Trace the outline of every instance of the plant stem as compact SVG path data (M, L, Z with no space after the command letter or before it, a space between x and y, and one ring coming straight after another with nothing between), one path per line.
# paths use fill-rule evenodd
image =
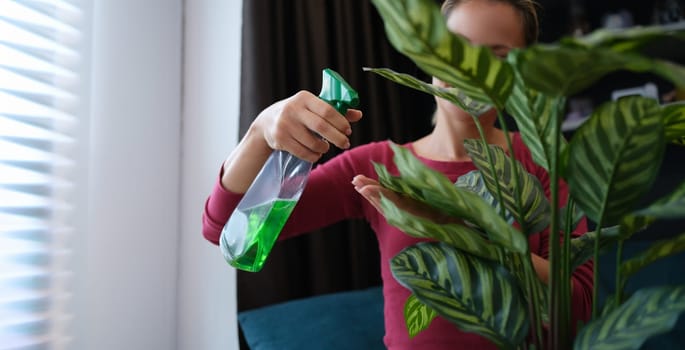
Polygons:
M568 193L567 197L566 210L566 221L564 224L564 234L562 242L561 267L562 274L561 281L562 290L561 293L561 312L560 317L567 328L571 326L571 318L572 283L571 278L572 273L570 263L570 253L572 225L574 219L573 214L575 210L575 202Z
M533 334L535 347L541 349L543 342L542 335L542 331L541 316L538 311L539 310L538 306L540 302L540 296L538 286L538 278L529 255L522 260L526 262L525 267L526 284L529 296L529 306L532 322L534 327L533 329L535 333Z
M500 205L500 214L502 218L506 218L505 210L501 188L499 183L498 178L496 171L492 154L483 129L478 117L472 116L474 122L477 127L481 140L484 144L485 149L488 157L488 164L491 171L491 175L495 180L496 191L497 199Z
M616 263L616 270L615 274L616 278L615 283L615 305L616 307L622 304L624 283L623 282L624 278L621 269L623 250L625 240L622 239L617 242Z
M552 211L550 229L549 250L550 272L550 331L549 344L548 348L553 349L567 349L569 340L567 336L568 329L567 325L562 325L561 304L561 288L562 282L560 254L560 242L558 210L559 206L559 185L558 181L559 175L559 151L561 134L560 133L561 116L565 102L565 98L559 97L555 102L552 133L554 137L552 144L552 156L550 167L550 184Z
M530 255L529 254L522 260L526 261L526 286L528 290L529 312L534 328L534 341L537 348L541 348L542 342L542 335L541 316L538 311L540 300L539 291L537 287L538 278L533 267ZM520 176L516 162L516 156L505 120L500 110L497 110L497 117L506 140L509 153L509 159L514 179L514 199L516 202L516 207L520 209L514 213L519 224L522 232L527 235L529 234L527 224L521 211L523 208L521 197L521 191Z
M599 269L599 258L600 244L602 228L603 221L600 219L596 227L596 233L597 231L596 239L594 243L593 262L593 285L592 308L592 321L597 317L598 299Z
M497 117L503 132L505 134L505 138L509 152L509 157L514 179L514 198L516 202L516 205L519 210L523 209L523 206L521 198L521 191L520 178L516 161L515 153L513 147L506 122L503 117L502 113L498 109ZM517 211L516 218L520 226L523 233L527 235L529 234L527 225L526 224L523 213Z

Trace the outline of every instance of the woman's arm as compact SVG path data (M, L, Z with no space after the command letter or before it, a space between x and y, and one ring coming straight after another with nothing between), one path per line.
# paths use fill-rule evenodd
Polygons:
M348 137L351 133L350 123L358 121L363 114L358 110L350 109L344 117L327 103L308 91L301 91L291 97L273 104L261 112L251 125L246 134L224 163L221 185L227 190L236 193L245 193L273 150L284 150L304 160L315 162L325 153L329 150L329 142L340 148L345 149L349 148L350 144Z
M218 245L220 233L231 213L254 180L273 150L284 150L304 160L315 162L329 149L329 142L341 148L349 148L350 123L360 120L363 114L358 110L351 109L343 116L327 103L310 92L302 91L291 97L273 104L261 112L250 126L246 134L224 163L217 182L205 204L202 221L204 238Z

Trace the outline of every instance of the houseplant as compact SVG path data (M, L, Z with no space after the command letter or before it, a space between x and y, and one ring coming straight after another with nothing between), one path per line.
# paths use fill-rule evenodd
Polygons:
M383 165L375 167L382 185L431 207L441 214L463 219L469 224L439 224L404 212L389 200L381 200L387 221L412 236L432 238L438 242L422 243L405 249L390 261L394 277L413 292L404 309L409 333L414 335L427 327L437 314L464 330L478 333L503 348L539 348L543 346L542 329L548 327L547 347L557 349L635 349L653 335L670 330L685 306L685 286L654 286L626 296L625 281L638 270L656 260L685 250L685 232L657 244L628 261L621 261L622 245L635 233L659 219L685 217L685 182L669 195L644 208L637 208L638 200L651 189L668 142L682 143L685 132L685 104L661 105L643 97L629 97L599 106L567 143L560 128L566 97L582 90L612 71L623 70L654 73L672 82L679 88L685 87L685 67L641 55L639 50L652 40L667 37L685 40L685 33L661 27L638 28L621 32L599 31L582 38L565 38L553 45L538 45L510 52L506 60L498 60L486 48L476 47L448 31L441 14L433 0L372 0L385 22L386 32L392 44L427 73L449 83L452 88L440 88L386 68L367 69L393 81L447 99L471 113L475 119L492 105L501 117L505 111L513 117L535 161L550 172L551 201L547 199L538 182L501 149L479 140L466 140L466 148L478 170L460 178L456 186L441 174L427 168L403 147L393 147L399 176L392 176ZM576 338L570 335L570 275L573 268L613 245L617 246L616 294L599 306L595 294L592 321L580 327ZM550 231L550 283L545 286L538 280L531 265L527 236L548 227ZM596 224L597 229L571 241L569 234L583 214ZM560 209L557 178L568 182L569 200ZM518 229L509 224L511 220L518 222ZM595 286L599 274L595 266Z

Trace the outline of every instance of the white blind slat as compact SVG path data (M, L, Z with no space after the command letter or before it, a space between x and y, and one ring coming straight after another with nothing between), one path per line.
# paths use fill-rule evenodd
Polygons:
M32 216L21 215L17 214L8 213L0 211L0 232L22 231L37 230L43 230L48 228L47 223L42 220L36 218Z
M34 56L11 47L0 42L0 66L10 67L30 71L54 75L66 81L73 81L78 79L77 73L53 63L40 59Z
M0 136L15 137L37 140L52 141L58 143L73 143L74 139L61 132L56 132L50 128L39 127L30 123L25 122L21 122L13 118L0 114Z
M74 134L79 121L80 85L82 66L82 35L83 15L76 2L61 0L0 0L0 349L60 349L67 343L70 318L66 308L72 276L69 270L71 255L68 243L73 230L73 169L78 140Z
M66 60L78 60L79 54L68 47L49 39L26 30L20 27L10 23L0 18L0 40L17 45L25 46L31 48L52 52Z
M45 163L50 163L57 166L64 166L73 163L67 158L58 154L55 154L28 146L19 144L5 140L0 136L0 161L23 161Z
M5 208L44 208L50 206L50 201L43 196L39 196L21 192L0 188L0 209Z
M42 172L33 171L0 163L0 183L11 185L49 185L54 179Z
M1 91L0 92L0 113L41 118L51 119L59 121L75 122L76 118L56 108L51 108L37 102L26 99Z
M75 101L77 97L66 90L58 88L51 84L47 84L14 72L8 69L0 67L0 88L7 91L22 92L51 96L57 98L68 101Z
M49 27L54 30L63 33L69 34L75 36L80 36L80 32L72 26L69 25L57 19L23 5L19 2L7 0L1 0L0 4L2 7L2 17L10 18L42 27ZM66 4L62 1L62 9L66 9Z

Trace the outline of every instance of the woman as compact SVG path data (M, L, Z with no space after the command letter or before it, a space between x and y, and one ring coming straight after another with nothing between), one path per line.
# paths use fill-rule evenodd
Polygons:
M409 340L403 315L403 306L411 293L396 282L391 273L388 261L403 249L421 241L405 234L388 224L380 213L379 199L381 194L406 206L412 204L378 184L372 162L385 164L392 173L398 173L392 159L393 155L388 142L377 142L349 149L350 124L361 119L362 112L350 109L344 117L312 93L302 91L267 108L258 115L242 140L225 162L217 184L207 202L203 218L203 231L205 238L217 245L223 225L273 150L282 149L314 163L329 149L331 143L347 151L314 169L298 204L281 234L281 239L311 231L348 218L364 218L370 223L378 239L381 256L386 334L383 340L389 349L486 349L494 347L489 341L475 334L462 332L454 325L438 316L427 329ZM534 42L537 36L537 17L532 0L448 0L442 5L449 30L466 38L473 44L490 47L495 55L503 57L513 48L525 46ZM478 129L469 115L446 100L436 98L435 127L429 135L405 145L426 165L441 172L455 182L459 176L476 169L462 145L465 138L479 138ZM587 320L591 304L592 266L588 263L575 270L572 278L574 321ZM549 265L547 260L548 234L544 232L530 237L531 257L538 276L544 282L548 280ZM549 189L548 173L533 162L519 135L511 133L516 158ZM494 127L497 113L493 110L480 117L488 142L506 148L505 133ZM566 198L566 188L561 185L561 197ZM444 82L434 79L433 84L445 86ZM314 136L320 134L326 141ZM578 230L584 232L584 223Z

